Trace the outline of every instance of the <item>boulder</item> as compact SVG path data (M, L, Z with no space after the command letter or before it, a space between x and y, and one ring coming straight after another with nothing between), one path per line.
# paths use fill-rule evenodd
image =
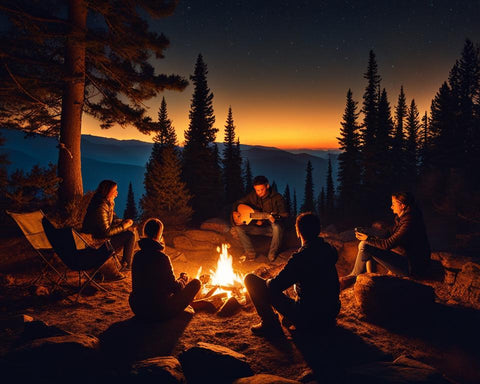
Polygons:
M253 372L248 364L244 355L225 347L208 343L200 342L195 346L181 353L179 357L185 375L189 384L192 383L227 383L239 378L253 375Z
M0 329L4 330L5 329L12 329L25 328L27 324L32 322L34 321L33 317L30 316L25 314L20 314L4 319L0 320Z
M472 262L466 262L456 277L455 282L452 287L450 292L453 298L464 305L476 309L480 309L480 265Z
M345 382L352 382L377 384L384 383L406 384L410 383L446 384L451 382L441 375L442 374L432 367L404 356L402 356L392 362L377 362L354 367L348 370L345 378Z
M230 230L230 223L226 222L226 221L219 218L213 218L207 220L200 225L201 230L213 231L221 234L225 234L229 232Z
M35 339L11 351L7 355L7 361L17 366L24 367L24 371L34 372L39 378L72 376L77 377L87 377L98 368L99 356L98 350L99 346L99 340L95 337L87 335L77 334Z
M114 323L104 332L99 336L101 343L101 350L112 366L123 366L130 363L158 356L170 355L174 347L193 316L193 309L188 307L176 317L166 321L147 321L134 317L120 322Z
M299 384L302 382L288 379L279 376L268 374L258 374L252 376L240 378L236 380L231 384Z
M132 366L128 380L129 383L142 383L146 384L148 383L177 384L186 382L180 363L174 356L163 356L161 357L157 357L135 362Z
M26 323L22 334L20 338L23 342L44 338L49 338L53 337L62 336L72 335L73 334L60 328L56 326L50 326L42 321L39 320L35 321L30 321Z
M435 295L432 287L422 284L406 278L402 278L388 275L370 274L363 274L358 276L354 288L354 294L355 300L361 312L367 321L395 325L399 325L404 322L410 324L427 319L430 312L434 304Z
M199 230L187 230L183 234L175 236L173 239L173 244L175 249L192 250L210 250L215 249L223 243L225 243L225 237L217 233L218 232Z

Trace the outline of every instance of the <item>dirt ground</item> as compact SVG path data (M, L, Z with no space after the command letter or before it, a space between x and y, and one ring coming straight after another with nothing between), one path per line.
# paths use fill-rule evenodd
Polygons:
M272 341L253 336L249 328L259 320L252 305L247 303L236 315L225 318L202 312L196 313L176 342L170 354L174 356L201 341L225 346L245 355L255 373L268 373L299 380L312 369L318 373L328 366L332 369L342 369L367 362L382 360L391 361L401 355L407 355L436 368L454 382L480 383L480 349L478 345L478 311L472 311L447 305L439 296L436 310L428 324L413 328L392 330L365 322L358 314L352 287L341 292L342 309L338 317L336 333L326 338L313 338L292 334L286 330L284 340ZM131 277L129 272L125 280L105 284L116 296L99 291L81 297L76 303L75 296L57 295L38 296L30 292L26 285L32 277L32 271L24 273L11 273L2 277L7 280L0 288L0 307L2 319L6 319L18 314L25 314L70 332L98 336L113 324L127 320L133 316L128 304L128 296L131 289ZM214 268L219 254L213 251L176 252L172 261L176 274L183 271L194 277L201 265L204 272ZM232 247L231 252L234 257L234 269L238 272L245 274L261 267L272 268L272 264L263 256L252 262L240 262L240 250ZM1 331L1 355L5 353L15 340L15 333L9 329ZM273 263L280 267L287 259L292 250L287 250ZM339 276L347 274L346 264L338 262Z

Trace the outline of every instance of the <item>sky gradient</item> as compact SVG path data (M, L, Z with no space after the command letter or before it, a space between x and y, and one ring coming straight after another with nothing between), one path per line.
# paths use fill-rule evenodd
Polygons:
M165 59L158 60L155 65L159 73L176 73L188 79L193 70L197 56L201 52L208 67L208 84L214 95L213 104L218 128L217 141L223 141L225 120L231 105L237 134L242 144L273 146L281 148L336 148L347 91L350 87L361 108L369 50L375 51L382 81L381 86L386 88L393 112L402 84L409 104L414 97L421 115L430 108L431 101L461 52L465 39L469 38L475 43L480 43L480 1L325 1L291 0L238 1L232 0L181 0L173 16L151 22L152 30L165 33L172 45L165 53ZM169 116L176 130L180 145L184 140L184 131L189 125L188 115L193 88L191 84L182 93L167 91L147 102L149 114L156 121L162 95L166 98ZM151 137L141 134L134 127L100 130L98 122L84 115L83 133L122 139L137 139L151 142Z

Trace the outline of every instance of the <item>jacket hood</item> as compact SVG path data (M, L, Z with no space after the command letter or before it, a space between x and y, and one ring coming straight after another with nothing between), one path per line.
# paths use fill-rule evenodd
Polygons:
M157 250L161 251L165 248L160 243L154 240L147 238L143 238L138 241L139 246L141 250Z

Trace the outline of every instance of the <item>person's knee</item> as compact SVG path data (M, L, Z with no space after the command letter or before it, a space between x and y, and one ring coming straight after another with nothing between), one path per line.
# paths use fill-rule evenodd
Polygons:
M262 278L260 278L256 275L252 273L250 273L246 275L244 279L244 283L247 289L249 289L253 286L258 283L258 281Z
M368 243L367 245L366 241L363 240L359 242L358 246L358 250L362 250L362 251L366 249L368 247Z
M201 287L201 283L200 280L195 278L196 279L192 279L188 284L192 287L192 289L198 292L199 291Z

